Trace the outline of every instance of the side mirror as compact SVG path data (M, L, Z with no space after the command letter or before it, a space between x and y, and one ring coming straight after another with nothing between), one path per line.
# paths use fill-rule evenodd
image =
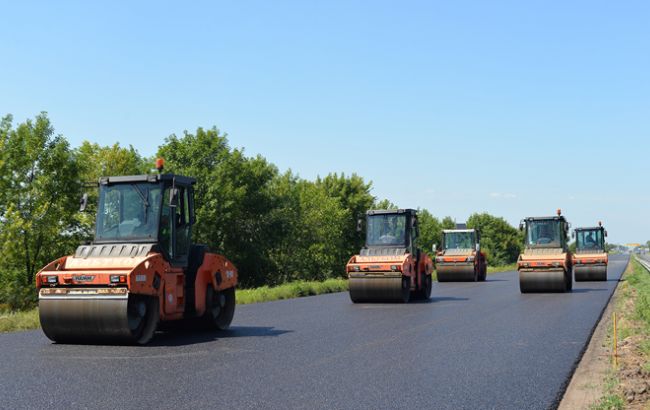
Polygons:
M432 246L432 252L435 254L437 251L437 245L434 243Z
M476 252L480 252L480 245L478 242L475 247L476 251Z
M357 225L356 228L357 232L362 232L362 227L363 221L360 217L357 221Z
M524 230L524 226L523 222L520 222L519 226L519 230L523 232Z
M608 235L608 234L606 230L605 229L604 236L607 237Z
M173 208L178 206L178 202L179 190L178 188L172 188L171 190L170 188L170 193L169 206Z
M575 236L575 232L574 230L571 234L571 237L574 238L575 238L576 234Z
M88 203L88 194L86 193L84 193L81 198L79 203L80 205L79 210L80 212L84 212L86 210Z

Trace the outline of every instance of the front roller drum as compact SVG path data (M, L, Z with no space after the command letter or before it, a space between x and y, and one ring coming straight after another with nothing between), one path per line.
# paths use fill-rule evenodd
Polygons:
M149 342L153 336L159 321L159 303L157 297L125 293L121 295L107 296L90 295L86 294L58 296L39 296L39 317L42 330L49 339L58 343L102 343L145 344Z
M519 273L520 289L521 293L558 293L570 291L572 287L572 280L571 276L566 274L563 270L541 270L537 271L520 271Z
M437 268L437 274L438 282L467 282L476 281L478 278L473 264L467 264L465 265L439 265Z
M405 303L409 301L410 295L410 278L405 276L393 277L374 276L366 277L349 277L349 291L351 300L355 303L372 302L392 302Z
M574 266L574 276L576 281L607 281L607 265L593 265L591 266Z

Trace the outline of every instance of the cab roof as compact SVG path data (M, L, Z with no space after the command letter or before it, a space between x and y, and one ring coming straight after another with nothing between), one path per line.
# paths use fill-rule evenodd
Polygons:
M416 214L417 211L414 209L395 209L391 210L369 210L367 211L367 215L371 216L372 215L393 214Z
M146 174L146 175L118 176L101 177L99 180L99 185L106 185L126 183L155 183L163 181L174 181L182 185L189 185L197 183L195 178L194 178L173 174Z

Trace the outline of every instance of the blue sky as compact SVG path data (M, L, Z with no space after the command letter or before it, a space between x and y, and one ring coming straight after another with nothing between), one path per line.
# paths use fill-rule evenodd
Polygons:
M650 121L650 3L642 1L465 1L443 2L316 1L144 2L68 3L3 2L0 29L0 114L12 113L18 122L47 110L56 128L76 146L85 139L102 144L131 144L143 154L152 155L168 134L215 125L229 135L230 143L310 179L333 171L359 174L373 181L373 193L405 207L425 207L440 216L450 215L460 222L476 210L503 216L514 225L525 216L550 214L559 206L575 227L605 221L612 242L641 242L650 239L650 192L647 187Z

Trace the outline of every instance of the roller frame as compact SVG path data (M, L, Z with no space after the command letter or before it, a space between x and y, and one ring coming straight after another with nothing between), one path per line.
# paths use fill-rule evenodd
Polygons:
M364 302L394 302L407 303L410 297L410 277L399 275L351 275L349 279L349 291L351 300L355 303ZM404 281L408 285L404 288Z
M567 284L567 273L562 269L552 269L536 270L531 269L527 270L519 270L519 280L521 293L563 293L571 290L572 286ZM569 274L569 279L572 280L572 278Z
M574 265L574 276L576 282L589 281L607 281L607 264L581 264L579 265Z

